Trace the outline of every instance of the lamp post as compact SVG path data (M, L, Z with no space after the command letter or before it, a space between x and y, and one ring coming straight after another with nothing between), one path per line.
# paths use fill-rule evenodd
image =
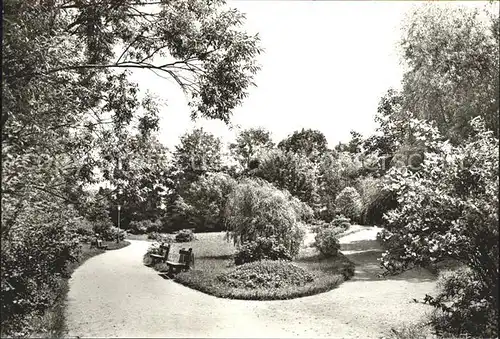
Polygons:
M121 205L118 205L117 207L118 213L118 217L117 222L119 230L120 228L120 215ZM119 241L119 237L117 234L116 242L118 243Z
M117 220L118 228L120 228L120 215L121 205L119 205L117 206L118 214L118 218Z

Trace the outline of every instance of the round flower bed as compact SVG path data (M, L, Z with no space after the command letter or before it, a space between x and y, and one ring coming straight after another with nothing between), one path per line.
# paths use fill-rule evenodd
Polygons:
M259 288L278 288L292 286L302 286L314 280L312 275L302 268L292 263L284 261L279 261L263 260L238 266L229 272L218 275L217 279L222 283L229 287L238 288L254 289Z

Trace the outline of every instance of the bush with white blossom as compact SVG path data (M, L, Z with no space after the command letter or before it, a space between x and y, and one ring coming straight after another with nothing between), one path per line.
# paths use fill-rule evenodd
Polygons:
M477 118L470 122L476 133L464 145L454 146L440 140L438 132L432 127L421 121L420 128L429 130L434 137L425 141L433 147L426 147L422 163L418 169L410 170L404 167L392 167L385 178L385 189L397 193L399 207L385 214L387 225L380 235L387 249L382 258L382 265L390 272L398 272L417 265L426 266L450 258L460 261L468 270L468 274L461 277L454 276L444 283L445 288L435 297L427 296L426 301L439 309L442 315L438 324L441 329L456 335L465 334L492 337L497 337L498 299L498 207L499 178L498 173L498 141L490 131L486 131L482 120ZM463 293L471 290L475 293Z

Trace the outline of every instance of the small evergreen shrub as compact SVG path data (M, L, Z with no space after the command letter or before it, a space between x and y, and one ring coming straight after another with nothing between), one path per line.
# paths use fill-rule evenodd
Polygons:
M259 237L254 241L246 242L240 247L235 255L235 264L238 265L266 259L273 260L285 260L289 261L293 258L284 245L278 243L275 237L271 237L267 238L263 237Z
M351 226L351 222L350 218L346 217L343 215L338 215L334 217L335 218L331 221L330 225L337 228L341 228L343 231L347 231L350 227Z
M175 241L178 242L189 242L194 240L195 239L193 231L189 229L185 229L178 231L175 236Z
M230 287L237 288L253 289L262 288L279 288L289 286L301 286L314 281L313 276L304 269L290 262L283 261L261 260L263 261L253 262L238 266L230 272L224 273L217 276L218 281Z
M314 246L318 249L320 253L326 257L333 257L337 255L340 248L340 244L337 237L339 230L338 228L331 227L329 228L323 229L318 232L315 237L315 241Z

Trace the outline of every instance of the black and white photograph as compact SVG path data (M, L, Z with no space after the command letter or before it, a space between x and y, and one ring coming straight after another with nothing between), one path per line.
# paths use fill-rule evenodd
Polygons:
M2 5L2 80L0 338L299 338L378 339L499 338L499 205L500 1L254 0L3 0Z

